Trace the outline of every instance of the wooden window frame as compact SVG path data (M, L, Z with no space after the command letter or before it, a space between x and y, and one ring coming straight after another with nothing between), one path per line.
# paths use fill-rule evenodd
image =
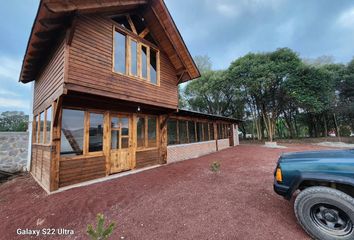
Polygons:
M102 136L102 143L103 143L101 151L90 152L89 149L89 139L90 121L90 114L92 113L97 114L101 114L103 117L103 129L105 126L104 127L105 121L105 117L106 117L104 113L99 111L93 111L89 110L84 112L84 136L83 151L83 155L86 156L90 156L103 155L104 149L104 136ZM104 128L103 131L104 133Z
M141 118L144 119L144 137L143 142L144 140L144 146L137 146L136 151L143 151L157 149L159 146L159 142L158 140L160 135L159 128L159 120L158 116L152 115L139 114L138 113L137 118ZM152 118L156 118L156 147L149 147L148 144L148 121L149 117ZM138 122L134 123L137 124L137 123ZM138 128L136 127L135 127L136 129Z
M36 115L34 116L32 132L32 143L33 145L44 146L50 146L52 145L53 129L53 121L54 113L53 108L54 110L54 104L53 104L41 111ZM50 137L49 142L46 141L47 129L46 131L47 123L47 111L50 107L52 109L51 114L51 124ZM43 122L43 133L42 135L40 129L41 125L41 116L42 112L44 117ZM34 126L35 124L37 128L35 133L33 130L34 130ZM36 138L33 137L36 136Z
M142 38L138 35L120 26L112 20L113 27L112 36L113 34L112 41L112 72L116 74L121 75L150 84L154 86L160 86L160 51L158 47ZM126 65L125 74L115 70L115 32L118 32L126 37L126 49L125 54L126 52L126 57L125 61ZM137 75L133 75L131 71L131 62L132 58L131 47L131 41L135 41L137 44ZM157 80L156 84L151 82L150 66L151 50L152 48L156 53L156 76ZM147 47L147 78L142 78L142 60L141 56L142 46Z
M90 117L90 113L101 114L103 115L103 124L105 124L106 117L107 117L104 111L94 110L83 109L77 108L73 108L69 107L69 108L66 107L61 110L67 109L70 110L75 110L84 112L84 127L83 131L84 133L83 140L83 144L82 155L72 156L64 156L60 155L61 151L61 141L59 145L59 150L60 160L68 160L81 159L86 157L90 157L103 156L104 154L104 150L105 146L104 135L103 138L103 144L102 151L90 152L89 151L89 135ZM62 137L62 130L60 134ZM106 126L103 125L104 129ZM62 138L61 136L61 140L62 142Z

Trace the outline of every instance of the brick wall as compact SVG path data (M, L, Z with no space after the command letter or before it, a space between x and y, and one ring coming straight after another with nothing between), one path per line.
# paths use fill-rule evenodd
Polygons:
M189 144L185 144L168 146L167 149L167 163L170 163L184 160L194 158L211 153L216 151L216 144L214 140L213 141L201 142ZM228 143L228 139L226 139L227 141Z
M218 140L218 150L222 150L227 148L231 146L230 145L229 139L222 139Z

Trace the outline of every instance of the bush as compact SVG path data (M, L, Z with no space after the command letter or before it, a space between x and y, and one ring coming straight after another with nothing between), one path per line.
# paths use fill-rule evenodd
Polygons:
M210 170L214 173L216 173L220 171L220 167L221 165L218 161L214 161L210 166Z
M351 130L349 126L340 126L339 132L340 134L340 136L345 137L349 137L351 133Z
M109 237L113 232L115 225L115 223L113 222L107 225L109 226L107 227L104 226L105 219L103 214L98 214L96 218L97 219L97 223L96 230L90 223L87 227L87 233L91 240L107 240Z

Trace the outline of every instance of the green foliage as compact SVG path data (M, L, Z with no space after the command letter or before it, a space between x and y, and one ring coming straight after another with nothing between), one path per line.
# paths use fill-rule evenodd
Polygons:
M87 227L87 233L91 240L107 240L109 237L113 232L115 226L115 222L109 223L107 227L105 227L105 219L103 214L98 214L96 218L97 220L97 225L95 230L93 226L94 225L89 224Z
M340 131L340 136L345 137L349 137L351 133L351 130L349 126L340 126L339 133Z
M196 57L196 61L202 75L198 80L189 82L183 89L183 102L182 106L197 111L242 119L246 121L239 127L244 136L250 133L260 139L267 137L271 140L275 137L277 138L312 137L327 136L329 131L333 130L340 131L341 126L349 126L354 130L354 59L347 65L333 63L333 56L322 56L318 58L301 60L295 52L287 48L280 48L275 51L266 53L250 53L233 61L227 70L212 71L210 59L206 56Z
M12 131L17 132L26 131L28 127L28 115L26 115L22 112L12 111L7 111L0 114L0 131Z
M214 173L218 173L220 170L221 165L220 162L216 161L212 162L210 166L210 170Z

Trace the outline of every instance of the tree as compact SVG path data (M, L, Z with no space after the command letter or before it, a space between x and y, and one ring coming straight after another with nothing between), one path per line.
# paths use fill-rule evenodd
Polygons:
M285 105L285 84L288 80L296 71L301 62L300 58L291 50L287 48L282 48L270 53L247 54L247 55L233 62L228 70L228 78L233 80L236 85L240 84L242 90L244 89L247 104L253 113L254 117L262 120L267 131L269 140L272 141L275 134L277 120L282 112ZM258 119L257 129L261 128L261 124Z
M185 90L187 101L191 109L197 111L212 114L233 117L242 117L244 107L242 103L242 99L240 95L240 91L238 87L230 83L225 77L225 71L210 71L203 73L199 80L195 80L188 84Z
M28 115L26 115L22 112L14 111L7 111L0 114L0 131L26 131L28 126Z

